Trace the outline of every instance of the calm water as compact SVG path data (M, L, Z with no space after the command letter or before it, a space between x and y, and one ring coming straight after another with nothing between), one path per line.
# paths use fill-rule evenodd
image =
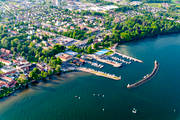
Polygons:
M180 120L180 76L179 78L180 70L180 35L172 35L170 36L163 36L151 39L146 39L145 41L133 42L119 46L118 50L122 53L139 58L145 62L143 63L134 63L121 68L113 68L107 65L104 70L105 71L118 75L122 75L122 81L116 81L109 79L82 72L65 74L60 78L58 77L53 81L46 83L41 83L38 85L5 99L0 100L0 120ZM142 78L146 74L150 72L153 68L153 63L156 58L160 62L160 68L158 74L150 81L135 89L127 89L126 85ZM133 114L131 111L134 106L137 110L137 114ZM80 96L80 100L74 97L75 96ZM94 93L100 96L93 96ZM104 98L100 95L104 94Z

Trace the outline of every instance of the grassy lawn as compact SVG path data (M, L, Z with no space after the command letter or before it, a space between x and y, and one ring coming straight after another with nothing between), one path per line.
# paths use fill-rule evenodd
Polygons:
M114 53L113 51L110 51L105 54L106 55L110 55Z
M3 74L4 72L3 73L0 69L0 74Z

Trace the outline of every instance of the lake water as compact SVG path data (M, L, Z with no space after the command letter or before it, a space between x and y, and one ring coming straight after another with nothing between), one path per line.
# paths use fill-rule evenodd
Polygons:
M60 77L58 76L53 80L46 83L41 83L37 86L34 86L21 92L17 92L12 96L0 100L0 120L180 120L180 76L179 78L180 70L180 35L170 35L166 36L161 36L157 38L148 39L140 41L128 43L123 45L120 45L118 49L121 53L135 57L144 61L144 63L135 63L119 68L114 68L108 65L105 66L104 71L122 76L122 81L115 81L110 79L97 76L88 73L76 72L65 74ZM127 89L126 87L128 83L133 83L141 79L143 76L152 71L155 58L160 64L160 68L158 73L148 82L134 89ZM132 110L135 106L137 113L133 115Z

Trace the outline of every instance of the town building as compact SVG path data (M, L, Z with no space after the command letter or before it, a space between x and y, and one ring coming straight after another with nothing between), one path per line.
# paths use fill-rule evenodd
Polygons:
M72 59L72 55L69 55L64 53L60 53L54 56L57 58L58 57L63 61L65 62L71 59Z

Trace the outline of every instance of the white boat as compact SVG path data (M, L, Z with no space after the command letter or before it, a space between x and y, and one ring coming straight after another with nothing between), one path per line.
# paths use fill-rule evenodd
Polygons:
M132 113L136 114L137 112L137 111L134 107L132 110Z

